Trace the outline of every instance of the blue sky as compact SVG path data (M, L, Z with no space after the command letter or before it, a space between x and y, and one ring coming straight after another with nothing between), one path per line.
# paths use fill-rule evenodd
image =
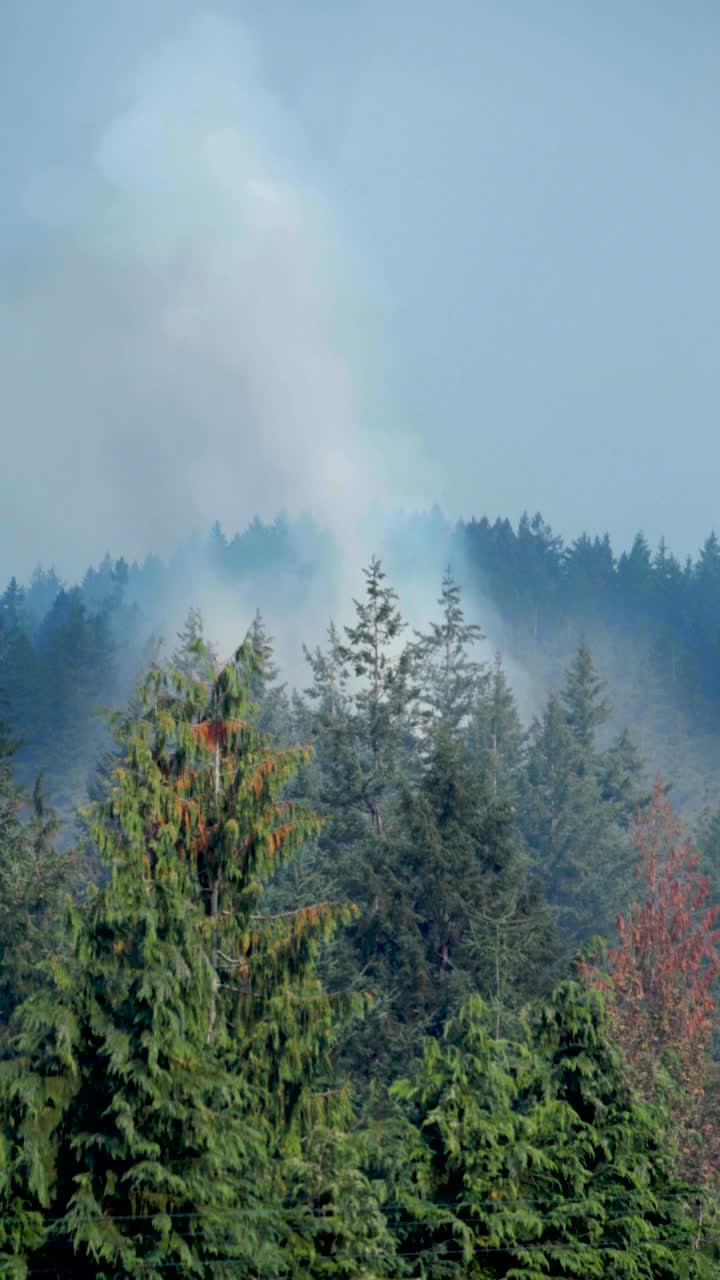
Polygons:
M71 573L106 550L133 555L166 548L190 527L219 517L234 529L255 512L309 510L349 538L366 508L441 505L452 515L541 511L565 536L608 528L619 547L641 527L654 543L663 533L681 555L694 550L720 518L717 495L720 458L720 167L720 11L711 3L454 0L260 1L132 0L105 6L94 0L6 0L0 8L0 143L4 196L0 210L0 409L3 425L1 572L26 572L39 558Z

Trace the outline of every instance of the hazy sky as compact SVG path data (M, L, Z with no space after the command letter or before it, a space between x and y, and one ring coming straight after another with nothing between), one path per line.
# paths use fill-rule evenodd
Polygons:
M3 0L0 4L0 409L2 425L0 574L26 573L39 558L70 574L103 553L163 552L184 532L217 516L232 530L258 513L307 510L348 534L368 506L443 505L451 515L542 513L567 537L608 528L619 546L642 527L654 543L663 532L678 553L692 552L720 517L720 165L720 8L710 0L618 0L581 4L574 0L216 0Z

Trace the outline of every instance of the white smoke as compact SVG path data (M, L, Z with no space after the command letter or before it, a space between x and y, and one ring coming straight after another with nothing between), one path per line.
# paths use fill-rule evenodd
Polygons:
M0 409L13 437L0 477L0 508L17 538L0 571L27 574L33 563L60 547L61 571L73 574L108 547L129 556L166 551L191 529L218 518L236 529L252 516L308 510L340 532L351 529L379 488L362 440L350 359L341 342L343 291L348 276L328 207L297 175L304 149L291 120L266 85L254 40L242 24L204 17L195 21L142 65L127 85L125 109L101 131L84 173L39 175L27 197L29 212L46 224L51 246L0 306Z

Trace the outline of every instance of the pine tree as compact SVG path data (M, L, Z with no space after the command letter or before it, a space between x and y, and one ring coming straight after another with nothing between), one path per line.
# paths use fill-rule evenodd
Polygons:
M35 753L41 730L42 695L40 687L40 666L34 644L25 627L22 593L14 580L0 602L0 685L4 700L3 712L9 729L15 734L22 749L15 761L15 769L29 784L34 773L28 766L28 756Z
M626 728L599 757L597 767L603 801L611 806L615 822L623 829L627 828L639 805L646 802L642 789L644 766L639 750Z
M467 732L468 751L475 767L494 795L514 803L517 797L518 779L522 756L524 734L512 690L509 685L503 668L501 655L497 653L487 684L479 691L472 712Z
M37 652L42 664L42 678L38 692L38 705L32 743L35 766L43 772L54 803L64 818L85 802L90 777L100 755L108 746L107 730L98 712L101 707L112 703L116 685L115 651L109 614L87 614L79 590L75 589L58 596L37 637Z
M436 1034L468 993L479 990L493 1008L498 1028L541 983L555 952L553 932L537 879L533 879L519 849L512 808L505 800L499 799L473 771L461 736L439 725L416 789L405 791L396 822L396 903L406 901L405 911L388 920L387 933L392 944L391 967L396 976L398 994L394 1003L403 1022Z
M177 634L177 643L170 660L181 675L187 679L209 681L218 662L218 657L213 647L205 638L202 614L199 608L191 607L186 616L183 627Z
M447 1028L443 1039L428 1042L420 1071L393 1087L402 1114L396 1130L397 1144L388 1161L390 1189L398 1206L390 1215L399 1240L399 1253L411 1276L447 1280L469 1276L539 1280L543 1276L597 1277L603 1280L671 1280L712 1275L712 1265L691 1212L692 1196L673 1180L665 1158L662 1116L639 1103L625 1082L620 1057L609 1036L601 998L575 983L565 983L535 1009L520 1042L499 1041L492 1036L488 1012L478 997L471 998Z
M461 591L448 566L443 579L440 599L441 621L431 621L428 633L418 633L415 647L421 724L430 735L435 727L442 727L451 733L467 722L485 675L484 665L470 658L469 651L485 637L479 625L466 623L461 601Z
M313 815L282 800L280 790L305 752L297 749L277 752L250 726L248 684L257 659L246 646L208 683L183 676L176 667L154 668L138 693L138 712L113 717L122 755L109 794L91 813L92 830L107 867L108 881L88 909L76 915L74 951L67 965L53 959L46 989L22 1004L14 1019L14 1053L2 1064L3 1148L0 1183L4 1211L0 1239L10 1270L81 1268L100 1278L205 1274L252 1277L327 1274L326 1252L356 1252L363 1240L371 1258L380 1248L351 1214L373 1220L371 1188L357 1171L349 1213L338 1203L333 1175L347 1188L347 1144L342 1132L343 1090L325 1089L327 1051L333 1036L333 1002L320 988L313 966L315 951L338 917L326 903L271 919L261 908L263 882L317 825ZM324 1173L315 1165L323 1142L330 1155ZM315 1219L324 1205L324 1231Z
M6 723L0 717L0 1028L4 1030L14 1010L24 997L38 985L42 961L62 942L62 895L69 883L76 861L75 851L61 853L54 847L60 826L55 814L47 807L41 778L37 778L31 798L14 780L13 764L19 741L8 732Z
M394 809L414 748L410 711L413 700L413 656L409 646L402 647L403 624L394 590L388 586L380 562L374 558L366 572L366 598L355 602L357 625L345 627L344 640L335 627L330 627L328 650L307 654L315 681L308 692L310 720L319 769L314 777L319 810L326 821L319 840L315 868L327 891L358 904L355 924L330 952L329 981L373 996L372 1012L361 1039L356 1037L348 1052L354 1068L365 1079L377 1070L378 1059L390 1048L387 1020L394 1017L393 957L397 949L397 933L413 927L399 863L398 843L393 829Z
M251 679L251 696L256 709L256 726L261 732L270 733L280 743L290 740L292 726L292 720L286 684L280 681L280 673L275 658L273 638L268 632L261 614L258 610L248 631L247 639L250 646L260 659L259 670Z
M581 751L589 756L594 749L596 730L608 720L610 713L609 705L602 695L605 687L594 666L588 645L582 640L574 659L567 670L565 684L561 694L568 725Z
M212 568L221 572L225 569L227 557L228 543L220 522L216 520L213 524L207 540L206 551L208 561Z
M296 704L296 715L309 731L308 736L314 745L317 770L314 780L314 796L323 816L327 816L325 844L335 849L334 858L367 833L367 810L361 799L362 775L362 760L367 753L367 735L363 721L357 713L349 666L344 656L340 632L332 622L328 629L326 650L304 651L312 676L312 685L306 691L306 700Z
M348 803L366 813L375 834L382 837L384 800L396 782L405 724L404 718L413 696L410 680L413 659L411 649L406 646L397 653L397 646L405 626L397 605L397 592L385 584L386 576L378 559L374 556L364 574L366 581L365 600L355 602L357 620L354 626L345 628L346 640L338 646L337 656L358 682L352 696L351 727L354 751L354 766Z
M598 750L595 734L611 713L587 646L583 641L570 667L561 694L551 694L541 717L536 717L529 731L518 802L521 824L531 858L543 877L549 902L557 909L559 928L569 950L575 948L593 934L612 935L616 913L626 904L631 888L632 857L626 832L630 814L641 798L638 788L640 760L628 734L622 734L605 752Z
M63 585L54 568L46 570L39 563L33 572L30 585L25 597L25 605L28 616L32 623L32 630L35 631L52 606Z
M565 939L578 939L598 919L589 901L590 881L597 866L598 846L604 843L603 817L597 806L592 777L583 773L580 754L559 699L552 694L541 717L534 720L530 730L526 766L522 783L520 806L522 828L532 860L544 879L549 902L557 909L560 930Z

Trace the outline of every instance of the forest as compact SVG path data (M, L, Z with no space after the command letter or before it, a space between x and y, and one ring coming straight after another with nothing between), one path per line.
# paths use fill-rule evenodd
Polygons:
M230 538L218 524L165 559L105 559L72 585L40 565L27 583L12 577L0 600L0 1274L12 1277L183 1277L542 1280L564 1277L651 1280L716 1277L720 1263L720 793L720 540L710 533L696 558L680 562L663 542L654 551L641 534L618 556L607 536L584 535L567 545L540 516L450 523L437 510L388 522L360 582L324 630L303 636L303 622L343 597L343 548L309 519L253 522ZM245 622L226 652L205 614L204 602L236 596Z

